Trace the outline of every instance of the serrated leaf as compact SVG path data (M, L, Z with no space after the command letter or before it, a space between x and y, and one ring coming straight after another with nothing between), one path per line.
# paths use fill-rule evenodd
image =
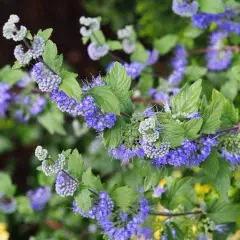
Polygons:
M91 206L91 201L92 203L91 196L90 198L91 194L90 191L87 189L83 189L74 199L76 202L78 207L85 212L88 212Z
M203 119L201 118L196 118L192 119L188 121L183 124L183 127L185 131L185 137L188 139L192 140L198 137L199 136L198 134L201 128L203 121Z
M43 38L45 42L49 39L52 33L53 29L51 28L49 28L43 31L41 30L38 31L37 35Z
M238 83L236 81L232 80L226 82L220 87L220 91L224 94L224 96L232 100L234 100L236 97L238 93Z
M109 40L108 39L107 44L110 48L112 51L119 50L123 49L122 48L122 45L120 41L113 41Z
M15 184L14 186L12 183L12 181L9 175L3 172L0 172L0 192L10 197L14 195L16 190Z
M122 131L124 127L125 123L123 119L122 118L118 118L116 122L114 127L110 129L105 129L103 135L103 139L105 147L106 146L112 148L116 147L121 142L122 138Z
M75 100L80 101L82 97L81 98L82 91L77 81L74 77L67 77L69 78L64 78L62 82L59 87L60 89L70 97L74 98Z
M56 59L57 55L57 48L55 43L54 43L50 40L48 40L45 47L43 55L43 59L46 64L54 70L55 70L54 61Z
M224 11L224 5L222 0L210 0L212 1L206 0L197 0L199 1L200 9L203 12L215 14L222 13L224 13L225 9Z
M139 194L138 194L130 188L127 186L122 186L124 187L119 187L117 188L112 192L111 196L113 200L117 207L118 206L123 211L127 211L130 206L137 200Z
M204 76L207 72L207 68L195 65L196 66L192 65L194 66L188 66L186 69L185 75L189 78L188 79L192 81L195 80L199 79Z
M19 69L13 69L8 65L6 65L6 66L0 69L0 77L1 81L6 83L10 85L11 86L13 85L26 75L27 74L23 71Z
M81 154L80 155L77 149L74 149L72 153L68 156L68 170L69 170L71 174L73 174L74 177L80 177L83 171L83 168L84 162L83 162Z
M131 85L131 79L128 75L124 66L117 62L115 62L113 67L110 70L107 75L105 79L104 79L107 84L118 99L120 104L121 110L123 112L127 112L126 109L126 104L130 98L129 89Z
M207 216L213 221L217 224L235 222L240 215L240 204L233 204L223 201L217 201L217 202L213 204L211 208L207 211Z
M214 91L213 94L212 100L210 104L204 108L204 110L201 114L201 115L203 118L203 123L201 131L201 133L206 133L210 134L215 133L218 128L220 127L221 123L220 119L221 117L224 101L224 100L221 95Z
M89 168L83 173L82 178L82 183L87 186L88 186L93 189L97 191L101 191L102 189L102 184L100 179L99 176L97 176L93 175L91 168Z
M239 119L239 110L236 108L235 107L231 100L225 100L223 107L222 116L221 114L221 119L222 125L220 126L233 126L233 125L238 123Z
M165 124L164 123L164 127L163 134L164 132L163 141L168 142L172 145L170 146L173 147L180 146L184 140L185 136L185 132L183 126L179 123L173 120L169 122Z
M101 45L103 45L107 42L106 41L105 37L102 31L100 30L95 30L91 36L91 40L92 42L96 42Z
M145 48L141 43L137 42L136 45L136 47L134 51L131 55L130 58L132 62L136 61L137 62L144 63L146 62L148 58L148 54Z
M33 38L31 33L28 29L26 36L27 39L32 40L33 40Z
M48 130L50 134L58 133L58 134L62 135L66 135L66 133L63 127L64 120L63 117L63 113L58 110L57 108L52 106L52 107L49 111L45 112L39 116L38 115L38 120L40 124Z
M185 113L190 114L198 111L198 108L200 104L200 102L199 100L202 88L201 85L201 79L195 82L190 86L185 85L180 91L177 95L176 97L171 99L171 103L173 111L173 112L180 113Z
M93 96L98 106L104 110L106 112L111 113L115 113L116 115L120 115L120 103L118 99L109 86L98 86L91 88L88 92L89 94Z
M169 52L172 48L176 46L178 40L178 36L173 34L169 34L159 39L154 40L154 45L153 43L154 48L158 50L160 54L164 55L165 54Z

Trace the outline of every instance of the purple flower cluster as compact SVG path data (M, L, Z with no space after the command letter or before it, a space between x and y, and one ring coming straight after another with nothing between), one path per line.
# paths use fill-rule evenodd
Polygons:
M98 107L95 102L93 97L89 95L88 95L81 100L81 102L78 102L74 99L69 97L62 91L58 89L56 89L50 96L51 100L56 103L62 112L66 112L74 116L80 115L83 116L88 126L100 132L104 130L106 128L112 128L115 124L116 119L117 119L116 115L111 113L107 113L103 114ZM100 77L94 78L92 83L83 87L83 90L86 91L95 86L103 86L104 84Z
M141 147L137 147L133 149L128 149L123 145L117 146L119 147L109 149L109 153L116 159L120 159L122 163L127 163L132 159L135 157L142 158L144 157L144 151Z
M185 70L185 69L187 62L187 56L188 56L187 52L183 46L182 45L178 45L175 50L175 56L172 61L171 64L174 70L168 78L168 81L170 85L177 86L181 81L183 77Z
M32 75L38 85L40 90L44 92L50 92L54 91L58 87L62 80L60 76L54 73L46 67L44 65L42 62L39 62L35 64L32 70Z
M144 64L137 62L133 62L131 63L124 63L124 66L129 76L131 76L134 81L137 77L139 77L145 66L144 65Z
M154 48L151 52L151 50L147 50L148 56L148 58L145 64L146 66L150 66L154 64L158 61L159 57L159 52L155 49Z
M10 86L8 84L0 82L0 117L4 117L7 110L9 106L9 101L11 98L11 96L9 92Z
M176 96L180 89L178 88L169 88L165 91L156 89L157 88L151 88L148 93L150 97L152 97L155 101L165 103L165 104L169 102L170 101L170 97L171 95Z
M221 153L222 157L226 158L231 164L236 165L234 164L239 164L240 162L240 154L238 153L233 153L229 152L226 150L222 150Z
M106 217L99 219L99 224L103 230L105 235L106 234L107 234L109 238L117 240L126 240L131 238L131 236L135 235L142 230L140 226L146 219L150 210L150 208L148 204L148 202L145 197L142 196L139 201L139 209L138 213L129 220L124 219L123 224L125 226L117 227L116 227L115 223L111 221L110 217Z
M56 177L55 185L55 189L57 193L58 194L63 197L69 196L73 196L75 191L76 191L78 183L76 181L63 171L59 171Z
M17 206L17 202L15 198L5 196L3 193L0 193L0 212L2 212L6 214L10 214L14 212L15 212Z
M161 167L164 165L168 164L177 167L186 165L185 166L189 167L193 165L194 166L198 166L201 162L205 161L211 152L212 148L216 143L215 139L204 137L200 139L199 143L198 143L194 141L185 140L181 146L173 150L170 150L165 156L158 158L154 159L152 162L155 167Z
M187 17L191 17L193 14L197 13L199 5L197 1L195 1L195 0L190 3L189 3L185 0L173 0L172 7L173 12L181 16Z
M228 20L232 19L236 17L236 11L233 10L229 8L225 8L225 12L223 13L213 14L209 13L201 12L197 14L194 14L192 18L192 22L193 26L203 29L205 29L211 25L214 21L221 29L221 24L223 24ZM232 21L231 23L233 23Z
M219 71L227 69L231 63L232 58L232 54L231 50L221 50L221 49L224 45L223 46L223 41L228 35L229 34L218 31L214 31L216 32L213 32L210 38L210 43L209 47L211 50L206 54L207 68L210 70L215 71Z
M40 187L35 190L29 190L27 193L27 197L29 198L31 206L35 211L41 211L43 209L50 198L51 196L51 188L47 186L43 187Z
M102 191L104 192L100 192L98 202L97 204L91 207L87 213L80 209L77 205L76 201L73 202L73 212L81 215L84 217L93 219L97 219L98 220L107 217L111 214L114 207L114 203L113 202L107 193L107 192Z

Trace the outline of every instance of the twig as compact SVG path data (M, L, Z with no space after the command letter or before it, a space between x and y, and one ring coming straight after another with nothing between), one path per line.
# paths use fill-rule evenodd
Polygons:
M201 54L214 51L229 50L237 52L240 52L240 47L238 46L225 46L220 49L213 48L209 48L197 49L189 51L188 52L189 55Z
M183 216L190 215L203 214L203 212L199 210L200 211L189 212L179 213L163 212L149 212L150 215L163 216L172 217Z
M163 105L168 103L164 101L157 101L150 98L134 97L131 98L132 102L136 102L150 104L158 104Z

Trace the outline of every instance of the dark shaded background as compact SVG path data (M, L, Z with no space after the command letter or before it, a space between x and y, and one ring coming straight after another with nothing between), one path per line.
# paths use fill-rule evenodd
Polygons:
M26 26L32 33L36 33L40 29L53 28L54 30L51 38L57 45L58 51L64 55L64 60L71 65L81 78L89 77L92 74L98 73L99 69L98 63L90 60L87 54L86 47L82 44L81 37L79 33L80 26L79 21L80 16L87 15L83 8L83 2L80 0L0 0L0 22L1 28L6 21L7 21L10 14L17 14L20 18L20 24ZM13 51L16 43L10 40L6 40L1 33L0 40L0 68L6 64L12 64L14 61Z

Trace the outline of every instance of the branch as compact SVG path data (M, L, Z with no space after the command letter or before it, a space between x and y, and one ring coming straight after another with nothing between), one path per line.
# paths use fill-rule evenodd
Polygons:
M192 215L203 214L203 212L199 210L199 211L188 212L180 213L163 212L149 212L150 215L162 216L173 217L181 216Z
M189 56L190 55L201 54L210 52L214 51L229 50L236 52L240 52L240 47L238 46L224 46L224 47L220 49L212 48L207 48L199 49L188 51Z
M168 103L164 101L157 101L150 98L134 97L131 98L132 102L136 102L150 104L158 104L163 105Z
M231 127L223 128L218 130L216 133L222 133L236 130L240 130L240 121L238 124Z

